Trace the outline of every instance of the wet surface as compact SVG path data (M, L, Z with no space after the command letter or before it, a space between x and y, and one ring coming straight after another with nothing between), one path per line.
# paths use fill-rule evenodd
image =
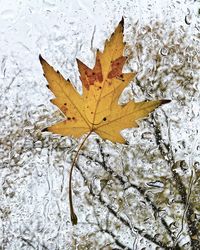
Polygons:
M0 58L0 168L0 247L6 250L22 249L26 250L33 249L98 249L164 249L168 247L184 249L199 249L199 226L200 211L199 200L200 152L199 117L200 113L199 82L199 52L200 48L199 39L200 22L198 1L187 1L183 4L179 1L94 1L58 1L46 0L42 1L1 1L0 22L1 43ZM148 119L140 121L140 128L128 129L122 132L127 141L126 145L114 144L102 140L95 135L91 135L80 154L73 178L74 204L80 223L73 228L70 221L68 201L68 176L71 163L79 140L55 135L40 130L64 118L50 102L54 95L46 88L46 83L39 60L39 53L76 86L78 92L82 93L76 61L77 57L91 68L94 64L96 48L102 50L104 43L124 15L125 22L125 39L127 46L125 54L129 55L124 71L138 71L136 78L124 92L120 100L122 103L131 100L137 101L159 99L169 99L173 101L156 110Z

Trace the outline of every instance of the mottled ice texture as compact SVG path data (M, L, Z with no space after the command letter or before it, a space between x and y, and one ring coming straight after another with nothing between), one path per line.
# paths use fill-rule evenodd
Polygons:
M81 250L118 249L159 249L178 246L182 249L199 249L198 223L200 216L199 196L200 156L200 136L199 57L200 47L199 40L200 22L199 11L200 5L199 1L146 0L130 1L76 0L61 1L46 0L26 1L0 0L0 168L0 250L13 250L45 249L52 250L77 249ZM41 133L42 128L62 119L59 110L49 102L53 95L48 90L38 58L40 54L66 77L70 79L81 94L81 87L76 62L77 57L91 67L94 62L96 48L103 49L104 42L112 32L123 15L125 19L125 39L127 43L126 53L131 55L124 70L137 70L137 77L125 91L121 101L156 99L172 99L171 103L160 108L147 119L140 121L140 128L124 130L123 134L127 141L127 145L117 145L103 141L95 135L92 135L81 152L73 177L73 193L75 209L79 219L78 225L73 227L70 221L68 202L68 176L71 163L79 140L65 138L47 133Z

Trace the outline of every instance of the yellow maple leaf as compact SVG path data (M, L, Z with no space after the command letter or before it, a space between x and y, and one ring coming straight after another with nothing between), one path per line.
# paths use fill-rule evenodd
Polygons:
M115 31L111 36L110 40L105 42L105 47L103 52L97 51L95 67L92 70L79 60L77 60L81 80L83 84L83 95L79 95L72 85L69 80L65 80L61 74L57 70L57 73L40 55L40 61L43 67L44 75L49 83L48 88L54 93L55 97L52 101L62 112L66 116L66 120L58 123L48 128L48 131L65 136L72 136L78 138L88 132L94 132L104 139L107 139L113 142L124 143L125 141L119 132L125 128L138 127L137 120L145 117L156 108L162 104L168 102L167 100L147 101L137 103L132 101L124 105L119 105L118 102L119 97L124 89L134 77L136 73L121 73L127 57L123 56L124 49L123 34L123 19L122 19Z
M80 76L83 86L83 94L81 95L75 90L69 80L65 80L61 74L53 69L41 56L39 58L43 68L44 74L48 82L48 86L55 96L52 101L62 112L65 115L66 119L47 128L48 131L65 136L70 136L78 138L87 133L87 134L76 153L71 167L69 181L69 198L71 217L72 224L77 224L77 217L74 212L72 200L72 191L71 184L73 168L77 160L78 154L85 141L92 132L94 132L103 138L113 142L124 143L125 141L119 132L125 128L138 127L137 120L145 117L156 108L162 104L167 103L169 100L162 100L137 102L132 102L122 105L118 105L118 99L125 87L127 87L136 74L135 72L127 73L121 72L126 61L126 58L123 54L125 44L123 41L123 18L115 31L111 36L110 40L105 42L105 47L103 52L97 51L95 64L92 70L79 60L77 60Z

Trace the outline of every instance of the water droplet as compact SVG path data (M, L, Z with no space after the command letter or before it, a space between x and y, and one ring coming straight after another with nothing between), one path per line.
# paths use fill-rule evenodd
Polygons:
M180 161L180 167L182 170L182 171L186 172L188 170L188 166L186 162L184 161Z
M36 141L35 144L35 148L42 148L42 142L40 141Z
M15 16L15 14L13 10L9 9L6 10L5 9L2 13L1 11L1 18L5 19L3 20L13 19Z
M144 132L142 135L142 139L147 139L147 140L152 138L152 134L149 132Z
M150 182L146 183L148 186L158 188L163 188L164 187L164 183L160 181L153 181L155 182Z
M93 191L96 195L99 194L100 190L101 192L101 188L100 179L97 177L99 176L94 176L92 180L92 187Z
M29 149L33 148L33 141L31 139L27 139L24 144L24 149Z
M86 165L88 166L91 165L91 160L87 160L89 161L86 161Z
M38 170L38 175L37 173L38 177L42 177L43 173L39 171Z
M167 56L168 54L168 49L165 47L164 47L160 50L160 54L163 56Z
M188 12L186 16L185 17L185 23L188 25L190 25L192 21L192 16L190 10L191 9L187 9L187 13Z
M185 17L185 23L188 25L190 25L192 21L192 17L191 14L187 14Z

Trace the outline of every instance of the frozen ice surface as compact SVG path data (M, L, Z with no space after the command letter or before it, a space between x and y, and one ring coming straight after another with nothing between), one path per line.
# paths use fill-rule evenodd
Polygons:
M200 48L199 43L200 20L199 13L199 1L140 0L136 1L126 0L122 1L80 0L56 1L50 0L24 1L0 0L0 23L0 110L0 250L60 249L152 249L178 246L182 249L193 249L200 236L194 229L199 227L199 217L200 135L199 118L200 114L199 81L200 72L199 55ZM109 142L105 142L93 135L88 140L79 158L78 163L73 175L73 193L75 209L79 219L78 225L73 227L70 221L68 201L68 175L72 159L79 141L41 132L42 128L62 119L58 109L49 102L53 95L48 90L38 58L39 53L75 85L81 94L81 86L75 58L79 58L89 66L93 66L96 48L103 49L104 42L112 32L123 15L125 19L125 39L127 43L126 53L130 54L125 71L137 70L137 77L125 91L121 101L153 99L172 99L171 103L160 108L147 119L140 121L140 128L126 130L122 132L127 141L127 145L115 145Z

